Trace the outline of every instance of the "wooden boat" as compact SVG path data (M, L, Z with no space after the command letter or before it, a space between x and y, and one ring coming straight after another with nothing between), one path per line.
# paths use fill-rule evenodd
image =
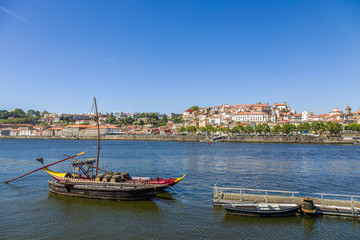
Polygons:
M81 197L102 199L115 200L139 200L148 199L154 197L158 193L163 190L170 186L163 184L151 184L135 182L86 182L82 181L76 182L61 181L57 180L57 181L48 180L50 192L54 193L68 196Z
M130 177L130 176L126 179L119 179L119 181L117 181L116 177L114 178L110 178L110 181L106 178L106 180L103 178L81 177L77 177L79 176L69 173L62 173L53 171L47 168L44 168L45 172L46 172L52 177L56 180L61 181L79 182L111 182L113 179L113 182L127 182L131 181L136 182L152 184L166 185L173 186L180 181L187 175L185 174L179 178L170 178L166 179L160 178L155 178L155 179L148 177ZM117 176L117 174L116 173L111 176Z
M301 206L297 204L280 204L260 203L242 203L238 204L233 204L223 205L227 212L233 214L249 216L272 217L290 216L295 214L298 213Z
M61 173L53 171L46 167L42 168L52 177L57 181L48 180L50 192L63 195L81 197L107 199L120 200L135 200L148 199L154 196L161 191L175 184L185 177L185 173L182 178L170 178L166 179L158 178L154 179L150 178L131 178L128 173L110 172L99 168L99 158L100 142L99 119L96 102L94 97L98 134L98 138L97 159L88 159L83 161L75 158L74 156L68 157L73 159L73 173ZM98 170L106 173L103 174L98 174Z

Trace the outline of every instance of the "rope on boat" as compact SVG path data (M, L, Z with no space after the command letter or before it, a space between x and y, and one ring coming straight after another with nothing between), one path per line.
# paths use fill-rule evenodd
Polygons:
M144 141L140 141L142 142L149 148L158 155L170 165L171 165L172 168L175 169L180 173L183 173L179 171L181 170L177 170L179 169L175 167L169 160L164 157L152 147L146 142Z
M186 199L190 200L190 199L184 196L174 189L173 187L169 186L169 188L170 188L175 192L181 196L179 197Z

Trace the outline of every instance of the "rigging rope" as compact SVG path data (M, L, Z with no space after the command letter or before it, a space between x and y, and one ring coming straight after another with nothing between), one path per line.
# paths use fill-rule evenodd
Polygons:
M190 199L184 196L174 189L173 187L169 186L169 188L170 188L175 192L180 195L180 197L185 199L190 200Z
M158 155L170 165L171 165L172 168L177 170L179 173L183 173L184 172L180 172L180 170L173 165L169 160L164 157L158 152L153 148L146 142L144 141L140 141L142 142L149 148Z

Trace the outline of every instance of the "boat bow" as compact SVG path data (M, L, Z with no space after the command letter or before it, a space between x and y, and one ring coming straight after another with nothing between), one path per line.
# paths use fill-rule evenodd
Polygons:
M50 175L52 177L57 180L65 180L70 177L67 176L71 176L72 177L73 175L69 173L61 173L53 171L47 168L44 168L44 171Z
M175 184L182 180L186 175L185 173L182 177L178 178L177 177L174 181L174 185Z

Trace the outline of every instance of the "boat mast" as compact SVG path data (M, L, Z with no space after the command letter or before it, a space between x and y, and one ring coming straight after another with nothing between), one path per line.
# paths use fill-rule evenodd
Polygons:
M99 157L99 152L101 147L100 146L100 137L99 120L98 112L97 108L96 99L94 96L94 101L96 113L97 128L98 132L97 137L98 143L97 152L96 171L96 175L98 175Z

